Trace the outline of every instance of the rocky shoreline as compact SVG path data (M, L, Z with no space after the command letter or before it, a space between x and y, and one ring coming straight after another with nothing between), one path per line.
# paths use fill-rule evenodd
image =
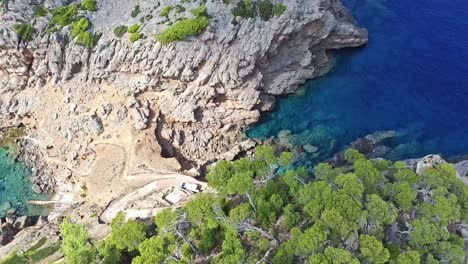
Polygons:
M54 193L56 183L55 182L55 178L54 169L51 164L47 164L46 160L41 154L37 147L26 139L18 141L19 151L17 157L17 159L25 164L30 168L32 173L30 177L32 184L32 188L35 193L40 194L53 195Z
M237 26L223 21L231 10L218 3L207 3L208 13L219 17L220 21L211 25L209 30L196 40L163 46L150 40L132 43L104 34L92 51L73 44L66 45L68 37L66 30L50 34L44 32L48 17L36 19L37 37L26 44L21 43L18 50L18 38L9 28L12 24L11 19L27 18L33 8L18 0L9 6L12 11L5 13L0 43L2 55L0 63L3 74L0 105L1 116L7 120L18 120L30 115L37 119L38 112L37 105L43 101L34 90L48 84L61 88L64 101L60 101L70 113L55 113L52 117L61 125L62 137L69 141L75 141L78 131L87 134L100 134L106 131L106 126L99 125L108 112L118 112L122 118L130 120L136 130L149 129L153 122L159 123L158 140L167 156L189 161L189 166L199 166L234 148L243 129L258 120L261 111L272 110L275 101L274 96L294 92L305 80L319 76L327 71L330 65L326 52L331 49L359 46L367 42L367 31L355 27L347 11L339 1L313 1L309 3L286 2L288 14L266 22L258 19L241 20ZM125 94L131 94L126 105L105 104L89 106L89 116L85 116L77 107L106 89L105 84ZM100 12L113 12L104 6L97 14L86 14L95 25L110 26L97 18ZM84 117L78 124L68 126L61 121L71 114ZM59 1L47 1L43 4L49 8L64 4ZM155 29L151 23L145 23L142 33ZM82 98L74 98L77 93L82 93ZM76 91L76 86L84 86L82 90ZM154 119L154 113L158 113L158 120Z
M314 1L283 1L287 7L286 14L265 21L258 18L242 19L235 24L231 23L231 7L221 2L206 2L207 14L212 17L209 28L202 34L186 41L163 45L148 38L134 43L116 37L111 33L115 22L111 18L120 18L119 23L133 23L139 21L121 8L139 5L143 11L148 3L136 1L120 1L122 6L118 8L106 2L99 2L97 12L79 11L79 15L86 17L91 23L94 31L103 33L96 45L90 49L74 44L68 25L54 32L46 30L52 19L51 14L41 17L33 17L37 6L25 1L13 1L0 14L0 121L9 126L25 125L29 132L23 144L24 160L37 169L34 177L36 191L49 191L54 179L58 186L73 182L81 194L87 183L81 183L83 178L98 170L96 162L110 154L108 150L96 151L97 146L114 146L126 156L115 163L125 162L125 166L118 168L127 176L146 170L160 173L182 171L188 175L198 175L205 165L222 158L230 159L254 146L253 142L243 138L243 129L258 121L261 111L272 110L276 96L294 92L305 80L325 74L331 66L328 50L364 45L367 41L367 32L355 26L351 16L338 0L318 0ZM26 42L13 30L17 21L30 21L34 29L34 37ZM155 17L141 24L141 34L149 35L165 26L158 22L163 18ZM47 0L42 5L49 10L69 4L59 0ZM52 169L54 174L38 172L46 168L37 156ZM173 20L178 18L173 13L166 19ZM137 186L143 186L149 180L142 180ZM159 8L152 8L147 12L158 12ZM188 4L187 9L198 5Z
M26 126L28 132L24 140L20 141L21 159L34 169L32 179L35 192L55 192L54 199L61 202L49 220L58 219L78 204L94 205L102 209L113 201L154 181L174 174L198 176L206 165L220 159L231 159L255 146L254 142L243 137L243 131L250 125L258 121L261 113L273 109L276 96L292 93L306 80L325 74L332 64L328 54L330 50L364 45L367 41L367 31L355 26L352 17L339 0L283 1L286 8L284 15L275 16L267 21L258 17L241 19L232 24L232 9L235 3L229 5L220 1L206 2L210 25L201 35L167 45L154 41L152 35L184 16L191 16L188 10L202 3L188 3L184 12L163 17L157 15L164 6L155 7L145 1L98 1L98 10L94 12L79 10L79 15L87 18L93 26L91 31L102 34L92 49L75 44L69 26L49 31L52 14L39 17L34 15L39 5L21 0L16 0L0 10L0 121L3 126ZM117 23L129 25L140 22L140 34L149 36L133 43L115 36L113 30ZM34 30L33 38L25 41L14 30L17 24L26 20ZM42 4L45 9L52 10L71 3L61 0L46 0ZM144 12L134 17L131 11L137 5ZM168 0L166 4L176 4Z
M0 147L3 148L12 153L12 159L16 162L22 163L32 170L30 177L33 191L37 194L43 194L50 195L54 194L55 182L54 169L47 163L45 158L42 154L37 145L34 144L27 136L28 132L26 128L21 126L19 127L8 127L0 128Z

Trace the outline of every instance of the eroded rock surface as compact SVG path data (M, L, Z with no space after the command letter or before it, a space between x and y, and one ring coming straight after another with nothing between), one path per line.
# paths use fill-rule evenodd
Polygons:
M265 21L258 17L233 20L232 8L236 5L236 0L227 5L221 1L206 1L210 26L200 35L164 46L153 37L169 26L166 20L174 23L178 18L194 16L188 10L199 6L203 1L184 3L186 10L179 14L172 13L166 18L158 15L164 6L179 4L176 0L163 1L157 7L152 1L130 0L98 1L98 12L79 11L79 16L87 17L93 26L91 32L103 34L92 48L80 47L70 36L70 26L50 31L51 13L44 17L34 17L39 4L51 9L78 1L51 0L37 1L15 0L0 8L0 126L16 126L22 124L27 127L27 136L20 142L33 168L40 163L40 171L34 174L36 192L50 192L50 185L56 185L55 194L52 198L55 208L48 218L51 223L58 223L64 214L82 215L77 211L85 206L94 206L92 212L100 212L110 203L152 182L163 179L169 175L181 175L174 184L188 176L197 176L206 165L219 159L233 159L242 153L248 153L256 145L253 141L243 138L243 130L259 119L261 111L273 110L276 96L295 92L305 80L325 74L333 64L327 52L334 49L359 46L367 43L367 32L355 26L350 15L338 0L282 0L287 9L283 14ZM121 38L114 36L113 29L120 25L129 25L140 24L140 32L147 37L132 43L128 39L128 34ZM18 22L32 25L35 32L31 40L23 41L14 30ZM139 4L142 13L135 17L131 16L131 10ZM148 201L137 202L144 209ZM309 151L319 151L310 146Z
M104 33L94 48L88 49L74 44L67 28L51 33L46 29L51 17L32 18L37 7L27 0L10 1L9 10L0 10L0 118L9 122L18 122L27 117L39 122L44 107L61 108L51 112L47 118L54 122L46 129L67 142L60 155L70 156L71 148L96 136L105 135L119 122L131 122L135 130L154 129L165 157L173 157L188 162L187 167L202 165L235 148L243 129L259 119L260 111L272 109L274 102L274 96L294 92L304 80L324 74L331 64L327 54L328 50L363 45L367 40L367 31L355 27L349 14L337 0L283 1L288 10L282 15L263 22L260 18L240 19L236 25L232 24L231 6L226 6L222 1L206 2L210 25L202 35L164 46L152 37L167 26L158 22L163 18L156 15L162 7L155 8L145 1L98 1L99 10L95 12L82 12L94 26L93 31ZM154 9L155 16L142 24L141 30L148 38L132 43L125 38L117 39L111 31L119 24L130 25L139 21L129 14L134 5L140 5L144 15ZM27 43L21 42L13 28L19 20L31 22L36 31L35 38ZM45 6L49 8L62 5L61 1L45 1ZM73 151L79 157L88 151L86 146ZM45 85L54 91L49 93L44 91ZM105 118L114 119L114 123L106 123ZM54 95L61 100L50 100ZM195 7L200 3L189 3Z

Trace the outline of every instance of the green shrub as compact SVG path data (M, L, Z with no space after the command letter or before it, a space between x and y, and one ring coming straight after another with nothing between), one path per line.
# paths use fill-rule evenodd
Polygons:
M129 33L135 33L139 30L140 26L141 25L135 24L131 26L130 26L127 31Z
M30 248L29 248L27 252L34 251L40 248L47 242L47 238L44 237L42 238L35 244Z
M34 16L35 18L42 17L46 16L48 14L48 10L42 5L38 6L35 12Z
M47 247L34 251L30 252L28 252L25 254L29 261L29 263L36 263L50 256L56 252L60 249L60 246L58 245L55 245Z
M286 6L280 3L273 5L272 0L260 0L252 2L252 0L244 0L239 2L238 2L236 7L232 9L232 13L234 17L249 18L253 18L258 15L262 20L266 21L274 16L279 16L286 10ZM234 21L230 22L234 24L238 22L233 20Z
M71 36L74 37L78 36L81 33L88 30L90 27L90 23L86 18L82 18L78 20L71 23Z
M87 32L82 32L77 35L76 42L77 45L83 46L87 48L90 48L94 46L95 40L95 39L90 32L86 31Z
M121 25L117 27L114 30L114 34L119 38L123 37L123 36L127 31L127 26L123 25Z
M46 237L42 237L36 244L31 247L25 252L21 254L14 252L9 255L4 259L0 261L0 264L22 264L35 263L40 261L51 255L56 252L59 248L59 246L55 245L47 247L40 249L47 241Z
M168 16L170 11L171 11L173 7L171 5L168 5L164 6L162 10L159 15L159 16L163 17L167 17Z
M238 23L238 22L235 16L233 16L233 18L231 20L231 24L233 25L237 25Z
M9 255L4 259L0 262L2 264L27 264L28 262L27 258L23 255L21 254L19 255L14 252Z
M260 18L265 21L269 20L273 15L273 5L271 1L272 0L260 0L258 3L258 10Z
M179 41L184 39L189 36L194 35L201 34L208 25L207 9L205 5L201 5L200 7L189 10L196 18L192 19L181 19L159 34L156 38L160 42L165 45L175 41Z
M244 1L239 1L236 7L232 9L232 13L234 16L238 16L244 18L252 18L256 16L256 5L250 0L242 0Z
M205 5L201 5L200 7L196 8L190 10L190 14L191 12L195 17L199 18L197 17L205 17L209 16L207 14L207 9Z
M96 11L97 9L97 7L96 0L82 0L81 7L82 5L83 9L90 11Z
M34 28L29 24L21 23L23 24L18 24L15 26L15 30L20 39L24 41L28 41L32 40L34 33Z
M60 224L60 230L62 237L61 249L64 255L65 259L65 263L94 263L94 261L97 251L93 244L91 242L91 238L88 231L84 225L79 224L71 222L68 218L64 218L66 219Z
M142 11L140 11L140 7L141 6L137 5L132 9L131 14L131 16L135 18L136 17L137 17L140 12Z
M72 5L61 7L59 7L52 11L52 15L53 15L51 23L51 27L55 26L56 25L63 26L61 27L68 25L73 22L78 12L78 8L77 5L73 4Z
M168 44L175 41L179 41L184 39L189 36L198 34L202 33L204 29L208 26L208 22L209 22L207 17L201 16L203 17L198 17L194 19L184 19L175 23L170 27L166 29L155 38L164 45Z
M278 4L275 4L274 9L274 14L275 16L279 16L283 14L285 12L287 8L284 4L280 3L276 3Z
M0 261L0 264L22 264L37 263L52 255L60 249L60 245L53 245L51 246L45 247L40 249L36 248L36 249L31 248L26 252L22 254L17 255L19 254L13 253L11 254L6 258Z
M181 5L177 4L175 7L175 14L178 14L182 12L185 12L186 8Z
M131 42L134 42L142 38L144 36L140 33L136 32L132 33L131 33L129 38Z
M123 212L119 212L111 222L112 231L106 242L115 245L117 249L122 250L126 250L130 252L137 250L140 243L146 239L146 233L144 224L135 220L131 220L125 221L125 215Z
M89 21L85 18L82 18L78 20L71 23L71 36L76 39L76 44L87 48L91 48L94 44L96 42L95 38L91 33L87 31L90 27L91 25Z

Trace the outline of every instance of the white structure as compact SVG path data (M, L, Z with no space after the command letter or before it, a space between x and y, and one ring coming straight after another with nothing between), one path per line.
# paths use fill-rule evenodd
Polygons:
M200 192L199 185L195 183L191 183L183 182L185 183L180 184L180 188L182 188L183 189L191 192L196 193Z

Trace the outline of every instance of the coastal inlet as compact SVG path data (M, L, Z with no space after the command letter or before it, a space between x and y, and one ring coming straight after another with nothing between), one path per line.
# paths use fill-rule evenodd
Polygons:
M45 195L35 192L30 178L32 171L25 163L17 159L18 149L16 142L23 136L23 132L21 129L13 128L8 128L0 131L0 216L3 217L10 214L21 215L40 215L44 209L43 207L39 207L28 204L27 200L42 200L47 198Z

